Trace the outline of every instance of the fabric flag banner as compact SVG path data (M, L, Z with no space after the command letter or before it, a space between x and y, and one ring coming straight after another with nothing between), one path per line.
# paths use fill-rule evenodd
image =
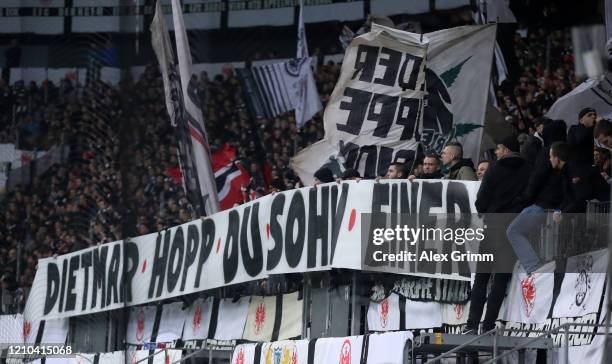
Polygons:
M377 303L370 302L367 315L368 327L370 331L394 331L400 329L400 317L399 296L393 293L386 298Z
M232 355L231 364L247 364L254 363L255 355L256 344L241 344L236 346L234 350Z
M144 306L140 307L135 307L130 310L126 336L126 343L134 345L141 345L146 342L150 342L151 338L157 310L155 306Z
M42 321L36 320L28 320L24 318L23 325L23 342L29 344L34 344L37 338L40 327L40 322Z
M297 53L296 58L300 59L309 57L306 34L305 29L303 18L303 11L304 9L303 0L300 0L300 9L298 25Z
M152 45L160 65L160 69L165 93L165 99L167 111L169 115L172 126L177 126L182 118L181 93L180 81L176 72L176 66L174 62L174 55L168 32L161 7L161 0L156 1L156 11L150 27L152 39Z
M206 215L210 215L219 211L219 205L214 176L210 160L210 153L204 123L202 112L199 106L199 101L196 90L196 83L192 77L192 63L190 50L182 12L182 8L179 0L172 0L172 10L177 50L180 77L183 96L185 116L189 133L191 137L191 144L197 178L201 195L201 203L205 208Z
M543 266L529 276L518 262L513 273L508 295L504 303L506 304L505 313L505 321L523 323L544 323L548 317L552 303L553 295L555 262L554 261Z
M153 364L171 364L176 362L180 360L182 356L182 350L172 349L163 349L159 350L155 350L153 358Z
M218 319L218 323L214 337L214 339L223 340L242 339L244 330L247 319L249 308L249 301L250 297L242 297L235 302L232 303L233 299L222 299L219 305Z
M183 310L183 302L175 302L173 303L162 305L162 312L156 337L156 342L172 342L180 338L181 338L186 318L186 310Z
M294 91L296 95L295 112L295 118L298 128L302 127L305 123L313 118L315 114L323 108L316 86L316 84L312 70L312 63L310 58L300 58L299 69L297 82L294 86Z
M238 70L238 74L242 81L252 111L257 117L272 118L294 109L296 121L298 127L311 118L317 112L322 109L312 71L310 58L299 58L273 64L252 67L247 69Z
M282 306L281 325L280 323L279 335L278 339L281 340L298 337L302 335L303 313L303 300L299 300L299 292L292 293L283 295Z
M194 301L187 312L184 329L182 337L183 341L194 340L202 340L208 338L209 329L211 322L214 298L210 297L205 300L200 298Z
M599 312L600 308L602 292L604 291L608 254L608 250L604 249L598 251L584 254L568 258L566 268L566 272L577 272L575 273L566 273L562 283L561 290L564 294L559 296L556 301L553 311L553 317L578 317L590 313Z
M244 199L242 188L250 184L250 175L238 160L236 160L236 151L226 142L222 148L214 153L211 158L213 167L220 206L221 211L232 207L236 204L242 204Z
M276 311L276 296L260 297L262 296L252 296L249 306L248 315L244 332L243 338L252 341L268 341L272 340L272 336L275 323Z
M442 319L440 305L438 302L425 302L409 300L407 298L405 312L406 312L405 329L417 329L436 328L442 326Z
M353 39L345 54L340 78L325 111L325 140L336 152L330 159L340 160L344 168L355 168L367 179L384 174L391 162L402 162L411 167L417 146L420 142L425 150L440 153L448 141L457 140L463 144L465 156L478 161L492 64L496 25L465 26L424 34L410 33L373 24L371 32ZM301 153L315 154L311 147L302 150L290 164L303 180L311 180L315 171L330 161L305 163ZM423 93L419 86L424 83L427 91L427 103L423 103Z
M315 344L314 358L310 358L309 364L322 363L361 364L361 360L363 343L363 336L350 336L352 337L330 338L318 338Z
M368 364L401 364L405 363L404 358L404 350L407 340L412 340L413 336L411 331L402 331L404 332L399 332L375 334L370 335L369 337L367 361Z
M308 352L309 340L288 340L286 341L280 341L269 343L264 343L262 346L260 364L276 364L280 363L303 364L308 364Z
M20 343L24 342L23 336L24 332L23 328L24 328L23 316L20 314L15 315L0 315L0 350L5 349L7 344L12 343Z
M98 364L118 364L125 363L126 356L126 352L122 351L116 351L114 352L104 353L100 353L99 355L99 359ZM130 361L130 364L134 364L137 360L133 361ZM145 351L147 354L148 356L148 351Z
M71 357L69 361L67 362L70 364L92 364L95 362L95 358L96 354L84 353L77 353L75 357ZM46 358L45 363L45 364L49 363L50 358Z
M450 304L444 303L440 304L440 308L442 321L443 324L451 326L457 326L466 324L468 319L469 311L469 301L466 305L458 304Z
M41 340L41 344L58 343L65 343L68 335L69 325L69 319L54 319L52 320L46 320Z
M578 123L578 113L582 108L591 107L597 111L598 116L605 118L612 118L612 73L608 72L598 77L589 79L583 82L570 92L560 98L551 106L550 110L546 113L546 117L556 120L564 120L570 126Z

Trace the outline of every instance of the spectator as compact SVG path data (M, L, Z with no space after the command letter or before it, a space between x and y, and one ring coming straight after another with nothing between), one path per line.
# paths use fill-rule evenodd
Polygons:
M315 185L332 182L334 181L334 177L332 172L329 168L323 167L316 171L314 175L315 183Z
M407 178L411 181L417 178L420 179L439 179L443 178L443 174L440 170L440 162L437 154L433 153L429 153L424 156L422 166L422 173L418 174L412 174Z
M463 148L461 144L457 142L449 142L444 148L442 152L442 163L448 170L448 172L444 178L452 180L459 180L476 181L477 179L471 159L463 159Z
M482 180L484 175L488 169L491 163L491 161L487 160L483 160L479 162L477 167L476 174L479 181L481 181Z
M391 163L388 169L387 173L385 177L387 179L403 179L407 177L407 169L405 165L401 163L393 162L395 163Z
M609 180L611 175L610 171L612 166L611 165L611 154L609 149L599 147L595 147L594 152L594 165L598 170L601 174L603 178L607 181Z
M534 122L534 133L529 136L521 153L523 157L530 165L532 167L538 155L544 147L544 141L541 135L545 126L549 123L550 119L545 118L537 118Z
M347 180L357 180L357 181L361 180L361 177L358 171L354 169L345 169L347 170L343 171L340 177L340 180L344 181Z
M584 171L593 165L593 160L594 134L593 134L595 122L597 118L597 112L592 108L583 108L579 114L579 123L570 127L568 134L568 143L572 149L571 156L571 161L572 167L582 170L578 173L584 173Z
M534 203L522 210L520 214L512 221L507 230L507 236L517 257L528 274L535 272L541 265L540 259L527 238L530 232L536 230L545 222L547 209L555 209L553 217L556 222L560 221L561 212L573 212L570 208L574 206L574 197L570 189L571 181L567 166L570 156L570 146L563 142L556 142L550 148L549 157L551 169L550 175L545 186L541 188Z
M605 148L612 151L612 121L605 119L601 119L596 123L594 130L595 146Z
M495 152L498 160L485 171L477 196L475 204L478 212L485 214L485 223L488 227L485 241L481 243L479 252L491 252L497 257L501 257L505 260L515 260L505 236L505 228L510 221L507 214L520 212L521 206L515 203L517 197L521 194L527 183L530 171L529 165L519 154L519 143L514 137L510 136L499 142ZM499 271L495 271L496 265L490 262L478 262L477 271L472 289L470 310L465 332L476 334L486 300L487 310L483 323L482 331L486 332L494 328L508 284L512 275L503 270L512 264L499 264ZM487 286L492 272L495 272L490 292L487 298Z

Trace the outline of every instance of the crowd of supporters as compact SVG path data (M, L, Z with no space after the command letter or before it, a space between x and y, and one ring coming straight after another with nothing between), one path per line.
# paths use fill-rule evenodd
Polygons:
M150 65L137 80L125 79L116 88L97 81L84 87L67 78L59 86L50 83L8 86L0 79L0 143L16 143L21 148L44 149L54 144L64 144L71 150L67 159L27 185L8 192L1 204L0 215L0 288L11 289L32 285L37 259L127 237L149 233L193 219L196 215L182 189L176 139L166 113L161 79L156 66ZM292 112L270 119L254 119L250 114L237 77L228 66L221 74L212 77L204 72L196 76L212 152L227 143L236 150L237 157L251 176L250 188L257 197L271 190L293 189L300 182L289 167L289 160L297 151L324 137L322 115L318 115L298 130ZM534 31L524 38L517 34L515 51L523 70L517 82L506 81L497 92L497 106L514 129L514 134L503 144L513 153L522 154L530 165L535 165L552 142L566 139L546 130L559 123L541 117L555 100L575 87L580 81L574 75L568 32ZM449 143L439 155L427 150L412 171L400 163L389 167L388 178L446 178L471 180L482 179L495 161L473 161L463 158L460 144ZM594 165L602 179L610 180L611 123L596 118L577 144L584 162ZM317 66L315 77L321 100L326 105L339 74L340 64L330 63ZM338 177L323 169L314 176L321 182L359 178L358 173L348 170ZM547 40L552 44L549 57L544 56Z

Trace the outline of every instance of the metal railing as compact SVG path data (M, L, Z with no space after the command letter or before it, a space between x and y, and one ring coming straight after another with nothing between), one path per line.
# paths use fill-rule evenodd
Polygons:
M612 325L583 323L570 323L568 322L555 328L543 331L541 330L519 330L513 329L495 328L477 336L456 347L425 362L425 364L439 363L443 359L452 357L455 354L465 349L469 349L472 344L487 336L493 336L492 358L484 362L484 364L495 363L513 353L523 350L529 349L529 346L540 340L548 338L553 334L557 333L563 330L563 350L565 363L569 364L569 335L584 335L585 333L581 331L572 331L570 327L610 328ZM498 355L497 340L495 340L499 333L507 332L505 331L535 333L541 333L540 335L528 339L523 343L509 350L505 350L502 354ZM588 335L606 335L606 332L593 332ZM412 357L414 357L414 343L412 346ZM550 363L550 358L547 358Z
M608 242L608 238L610 202L587 201L587 206L586 213L582 214L569 214L559 223L554 222L552 216L552 210L547 215L546 222L538 232L534 233L534 237L537 242L535 247L541 258L545 261L560 260L564 261L569 256L576 255L605 248Z

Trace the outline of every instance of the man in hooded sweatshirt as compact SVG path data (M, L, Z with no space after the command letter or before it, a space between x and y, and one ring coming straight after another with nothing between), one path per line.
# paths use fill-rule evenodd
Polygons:
M530 172L530 167L526 160L519 155L520 145L515 136L508 136L497 143L495 153L498 159L486 171L482 180L475 203L478 212L484 215L485 223L487 227L485 240L481 243L479 252L487 251L493 254L494 262L479 262L471 295L470 311L464 334L476 334L480 323L485 302L487 303L487 310L483 321L482 332L488 331L494 328L511 276L512 268L516 259L505 234L507 225L513 219L511 214L520 212L522 208L517 199L526 187ZM490 294L486 295L487 287L491 274L494 274Z
M444 179L455 180L476 181L478 180L475 172L473 162L469 159L463 159L463 148L461 144L457 142L448 142L442 152L441 158L444 165L448 170L448 171Z

